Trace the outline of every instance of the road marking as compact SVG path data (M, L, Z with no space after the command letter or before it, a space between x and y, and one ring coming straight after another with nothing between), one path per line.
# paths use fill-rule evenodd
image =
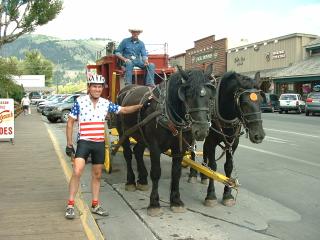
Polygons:
M266 136L264 140L271 142L282 143L288 143L288 141L283 139L273 137L267 136Z
M288 133L297 135L309 137L318 138L320 139L320 136L308 134L295 132L290 131L280 130L276 129L264 128L264 130L273 131L277 132Z
M76 197L76 205L79 210L82 214L80 214L80 218L84 229L87 236L89 240L94 240L99 239L103 240L104 238L98 226L87 205L86 204L79 195L79 192L82 192L80 186L79 189L78 193ZM49 127L47 123L45 123L48 133L53 144L54 148L59 160L66 178L69 183L70 177L71 179L72 172L70 168L66 163L66 161L57 140ZM91 227L88 223L88 222L90 222ZM95 228L94 230L91 228Z
M240 147L255 151L271 155L278 157L283 158L297 162L306 164L317 167L320 167L320 164L318 163L309 162L304 160L288 156L282 154L274 153L269 151L256 148L247 146L245 145L239 144Z

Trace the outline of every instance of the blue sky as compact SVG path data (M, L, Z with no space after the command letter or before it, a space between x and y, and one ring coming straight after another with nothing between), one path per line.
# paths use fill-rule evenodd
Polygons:
M270 0L266 1L240 0L225 0L221 1L211 0L186 1L170 0L153 1L149 0L127 0L117 1L95 0L86 1L70 0L65 0L63 12L54 20L45 26L41 27L35 32L65 39L75 39L97 37L110 38L119 42L122 38L130 36L127 28L138 27L144 30L140 37L146 44L163 43L168 42L170 55L179 54L194 46L194 41L215 34L216 39L228 38L229 48L248 43L259 41L292 33L306 33L320 35L320 0ZM240 40L245 38L246 42Z

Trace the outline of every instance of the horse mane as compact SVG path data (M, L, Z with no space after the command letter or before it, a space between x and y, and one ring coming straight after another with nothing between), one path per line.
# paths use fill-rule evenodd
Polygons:
M228 83L232 80L230 79L236 79L237 87L245 89L258 88L258 84L256 80L247 76L237 73L233 71L229 71L231 72L226 72L222 77L220 81L221 81L221 85L223 85Z

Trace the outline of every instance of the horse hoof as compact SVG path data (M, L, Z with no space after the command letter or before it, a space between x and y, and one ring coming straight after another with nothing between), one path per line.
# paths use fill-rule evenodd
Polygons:
M148 184L140 184L138 183L136 187L137 190L144 191L148 191L149 189L149 188Z
M186 208L181 206L171 206L170 208L172 212L177 213L185 213L186 212Z
M213 207L217 205L218 203L216 199L213 200L207 199L204 201L204 205L208 207Z
M222 201L222 203L224 206L231 207L235 205L235 200L233 199L226 199Z
M201 179L201 183L205 185L208 185L209 181L208 179Z
M125 186L125 190L131 192L137 191L135 190L137 189L136 186L134 184L126 184Z
M163 213L162 209L160 207L158 208L151 208L151 207L147 209L147 215L151 216L152 217L157 217L162 215Z
M189 183L195 184L197 180L197 178L195 177L189 177L188 180Z

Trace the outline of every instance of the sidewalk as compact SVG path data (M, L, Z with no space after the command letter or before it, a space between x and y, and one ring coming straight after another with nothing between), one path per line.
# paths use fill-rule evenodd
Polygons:
M96 225L89 219L93 219L86 206L80 209L81 213L78 212L76 220L67 220L64 216L67 196L68 194L68 183L49 135L40 115L33 113L34 114L25 116L21 114L15 121L15 133L14 146L9 142L0 141L0 188L1 192L0 197L0 239L4 239L8 240L13 239L33 239L98 239L101 234Z

